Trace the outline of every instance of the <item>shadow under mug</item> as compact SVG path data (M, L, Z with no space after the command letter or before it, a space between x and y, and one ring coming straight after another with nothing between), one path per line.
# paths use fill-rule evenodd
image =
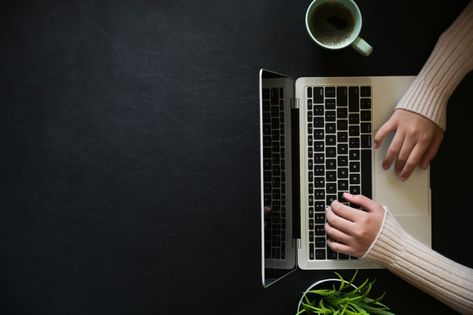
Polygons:
M356 51L365 56L369 56L373 50L372 46L359 36L362 24L362 18L360 10L353 0L313 0L307 9L305 21L307 31L314 42L320 46L327 49L334 50L341 49L351 45Z

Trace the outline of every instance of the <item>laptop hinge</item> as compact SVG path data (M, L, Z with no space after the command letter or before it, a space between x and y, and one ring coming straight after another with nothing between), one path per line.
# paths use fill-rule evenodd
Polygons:
M291 104L291 108L295 109L299 109L299 98L291 98L290 102Z
M302 239L298 238L296 240L296 249L301 249L301 240Z

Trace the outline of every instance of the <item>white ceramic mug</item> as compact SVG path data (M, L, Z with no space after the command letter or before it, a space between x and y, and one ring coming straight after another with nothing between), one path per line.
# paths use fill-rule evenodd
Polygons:
M362 25L362 18L360 10L353 0L313 0L307 9L305 21L307 31L314 42L324 48L333 50L340 49L351 46L360 53L365 56L369 56L373 50L372 46L359 36Z

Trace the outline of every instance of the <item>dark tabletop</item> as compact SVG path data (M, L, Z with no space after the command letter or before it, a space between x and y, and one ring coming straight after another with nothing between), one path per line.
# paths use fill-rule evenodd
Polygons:
M358 1L363 17L362 36L375 47L372 55L366 59L349 48L333 53L314 46L305 31L304 17L309 1L219 1L141 0L25 1L6 0L0 3L0 314L294 314L301 292L316 280L333 275L332 271L298 271L266 290L261 286L258 119L258 69L263 67L295 76L338 75L392 75L417 74L426 60L438 37L466 5L466 1ZM433 215L433 249L472 268L473 260L465 248L471 248L471 224L463 218L471 211L471 159L466 152L473 133L471 97L473 75L466 76L449 101L446 137L431 168ZM398 314L451 314L449 308L385 270L363 271L359 275L377 279L375 292L387 292L385 302Z

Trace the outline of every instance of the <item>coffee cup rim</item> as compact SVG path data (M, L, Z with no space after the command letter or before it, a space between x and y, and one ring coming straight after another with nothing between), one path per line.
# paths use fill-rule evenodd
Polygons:
M313 0L310 4L306 12L305 21L306 29L309 35L312 39L314 41L319 45L324 48L332 50L336 50L348 47L358 38L361 31L362 23L362 17L361 12L358 6L355 1L351 0ZM356 11L355 19L359 20L359 23L355 23L356 27L351 36L349 40L345 41L343 44L335 46L329 46L319 41L312 33L309 26L309 15L313 10L314 5L320 5L327 2L340 3L346 7L345 3L350 3ZM349 7L348 9L353 12Z

